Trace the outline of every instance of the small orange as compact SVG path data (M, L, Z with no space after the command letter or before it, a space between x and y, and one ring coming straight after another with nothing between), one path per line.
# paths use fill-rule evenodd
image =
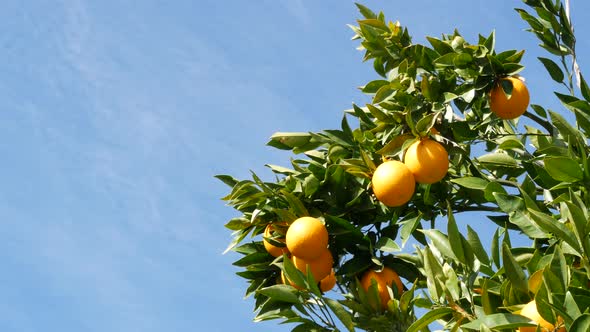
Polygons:
M525 113L530 100L529 92L524 82L516 77L506 77L498 80L490 92L490 108L492 112L496 114L499 118L507 120L514 119ZM510 81L513 87L509 99L502 87L502 81Z
M440 181L447 173L449 166L448 154L445 148L438 142L428 138L424 138L412 144L405 152L404 163L412 173L417 183L430 184Z
M335 286L337 281L336 278L335 271L332 269L329 275L325 277L320 281L320 285L319 286L322 292L326 292L330 290Z
M370 286L373 279L377 282L377 288L379 296L381 301L381 305L382 309L387 309L387 304L390 299L389 290L388 292L387 286L394 288L391 284L395 284L395 288L397 288L397 292L400 296L403 291L403 284L399 276L395 271L388 267L384 267L383 270L378 272L373 270L368 270L362 277L360 281L362 286L365 291L368 291Z
M555 326L542 318L538 312L535 299L525 305L522 309L519 314L526 317L535 322L536 322L543 332L551 332L555 331ZM518 331L521 332L533 332L537 331L537 326L531 327L520 327ZM556 332L566 332L564 325L563 327L563 319L558 316L557 321L558 325L562 325Z
M333 262L333 257L329 249L326 248L316 259L309 260L295 256L292 257L292 261L296 268L305 274L307 273L307 266L309 266L311 273L316 281L320 281L324 278L329 275L332 268Z
M318 219L311 217L301 217L293 222L289 227L286 234L286 244L288 249L293 255L303 259L312 260L316 258L326 250L328 243L328 231L322 222Z
M390 160L379 165L372 176L372 183L373 191L378 200L384 204L391 207L401 206L409 201L414 194L415 186L415 182L414 177L408 167L401 162L394 160Z
M268 253L275 257L281 256L284 253L288 253L288 249L285 247L279 247L272 244L265 239L268 238L272 238L272 231L273 233L275 227L271 224L268 224L263 234L263 242L264 246ZM280 238L276 240L280 242L285 242L285 240Z

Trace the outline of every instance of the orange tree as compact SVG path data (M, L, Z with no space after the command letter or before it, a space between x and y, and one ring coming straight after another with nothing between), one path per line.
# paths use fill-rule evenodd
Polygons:
M373 98L370 104L346 110L339 129L300 133L275 133L268 144L278 149L291 150L296 156L289 167L267 165L276 175L276 181L266 182L253 173L251 180L238 180L225 174L216 177L232 188L225 200L241 214L225 224L234 234L229 249L243 255L233 264L241 269L237 274L248 281L246 295L254 297L255 321L275 319L294 324L293 331L365 330L370 331L427 331L434 321L451 331L590 331L590 196L589 137L590 131L590 90L576 64L575 39L566 9L559 0L525 0L526 9L516 9L549 55L539 58L550 76L566 93L554 92L567 113L558 113L530 103L527 87L518 75L525 68L519 63L524 52L516 50L496 51L494 34L479 37L475 43L468 42L456 31L438 38L428 37L429 45L414 44L407 29L358 4L362 18L352 28L374 70L381 78L367 83L361 91ZM491 244L482 244L479 227L470 225L461 233L453 215L468 211L485 212L494 232L490 232ZM529 247L513 247L514 236ZM289 235L290 225L301 218L295 229ZM408 243L414 244L413 250L400 250ZM305 251L306 258L295 257Z

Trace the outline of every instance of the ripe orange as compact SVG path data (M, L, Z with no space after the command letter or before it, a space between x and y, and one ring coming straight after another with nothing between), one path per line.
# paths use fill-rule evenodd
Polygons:
M309 260L295 256L292 257L292 261L296 268L305 274L307 274L307 267L308 265L313 276L316 281L320 281L324 278L329 275L332 268L333 262L333 257L329 249L326 248L316 259Z
M293 222L288 229L286 235L286 244L289 251L295 256L302 259L312 260L318 257L326 250L328 243L328 231L321 221L312 217L301 217Z
M320 285L319 285L322 292L326 292L330 290L335 286L337 281L336 278L334 270L332 269L329 275L325 277L320 281Z
M517 118L526 112L530 99L529 92L524 82L516 77L507 77L499 79L490 92L490 110L502 119L508 120ZM507 80L511 82L513 87L510 98L506 95L502 87L502 81L504 81Z
M279 247L272 244L265 239L266 238L271 238L273 237L272 232L273 232L275 228L272 224L268 224L263 234L263 242L264 246L268 253L275 257L281 256L284 253L288 253L288 249L285 247ZM285 240L280 238L276 240L280 242L285 242Z
M408 167L401 162L393 160L390 160L379 165L372 176L372 183L373 191L379 201L388 206L393 207L400 206L408 202L414 194L415 186L415 182L414 177Z
M430 184L440 181L447 173L449 165L448 154L444 147L436 141L424 137L423 139L415 142L405 151L404 163L412 173L417 183Z
M386 309L388 301L390 300L390 296L387 287L388 286L395 288L391 285L394 284L397 289L397 293L401 295L403 291L403 285L401 280L398 274L393 270L391 268L385 267L382 271L378 272L373 270L368 270L362 277L360 281L362 286L365 291L368 291L371 284L371 280L374 279L377 283L378 293L381 301L381 305L382 309Z
M535 299L525 305L522 309L519 314L526 317L535 322L542 328L541 331L546 332L551 332L555 330L555 326L544 319L540 315L537 310L536 303ZM521 332L533 332L537 331L537 327L533 326L534 327L520 327L518 331ZM564 332L566 331L564 326L562 326L556 331L560 332ZM557 319L558 325L562 324L563 320L560 316Z

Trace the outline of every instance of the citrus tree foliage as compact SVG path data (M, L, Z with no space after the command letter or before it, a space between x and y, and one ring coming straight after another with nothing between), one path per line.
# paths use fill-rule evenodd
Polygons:
M236 273L247 281L246 295L254 298L255 321L275 319L294 324L293 331L365 330L370 331L427 331L435 320L450 331L501 331L535 325L517 313L534 298L540 316L554 325L564 324L568 331L590 331L590 216L590 175L588 138L590 134L590 90L576 65L575 36L564 6L559 0L524 0L525 9L516 9L548 54L539 59L559 88L555 95L564 107L561 113L534 104L517 120L502 120L490 111L489 93L502 77L523 74L522 50L496 50L494 32L469 43L459 32L427 38L429 45L414 44L407 29L358 4L362 17L352 29L364 52L364 61L370 62L380 78L367 83L360 90L373 98L369 105L354 105L346 111L339 129L298 133L275 133L267 145L294 152L289 167L267 165L276 175L276 181L266 182L253 173L251 180L238 180L226 175L216 176L232 188L225 200L241 214L225 224L233 233L233 240L228 249L244 255L233 264L242 269ZM269 223L290 222L302 216L315 216L326 224L338 282L334 290L323 294L313 276L297 270L287 255L272 257L264 248L261 235ZM384 160L401 160L405 149L422 136L441 142L449 154L450 168L442 181L429 185L417 184L411 201L394 209L381 204L372 193L371 175ZM365 291L358 280L365 270L392 267L404 280L406 290L401 295L390 288L392 299L382 308L374 285ZM496 231L482 235L479 223L467 225L467 232L460 232L453 215L468 211L482 211ZM511 237L530 239L530 247L513 247ZM275 246L285 245L272 237L266 239ZM281 272L294 284L282 284ZM510 84L502 89L510 96Z

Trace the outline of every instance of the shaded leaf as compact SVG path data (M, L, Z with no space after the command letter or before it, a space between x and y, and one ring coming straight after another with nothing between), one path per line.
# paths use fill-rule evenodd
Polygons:
M300 301L298 294L298 291L294 288L287 285L282 284L279 284L260 289L258 292L274 300L291 303L299 303Z
M352 319L352 314L343 307L339 302L329 298L324 297L323 299L327 305L338 318L347 329L348 331L353 332L355 331L354 327L354 323Z
M542 62L546 69L549 73L552 79L559 83L563 82L564 78L564 74L560 67L553 61L551 59L540 57L537 58Z
M429 325L435 321L453 313L454 309L444 307L442 308L437 308L429 311L410 325L406 332L419 332L426 328Z
M384 237L379 238L379 239L375 245L375 248L381 251L386 252L393 252L400 251L401 249L395 242L393 239L384 236Z
M502 249L502 261L506 272L506 276L514 287L524 293L528 293L528 285L526 277L523 270L514 258L507 244L503 242Z

